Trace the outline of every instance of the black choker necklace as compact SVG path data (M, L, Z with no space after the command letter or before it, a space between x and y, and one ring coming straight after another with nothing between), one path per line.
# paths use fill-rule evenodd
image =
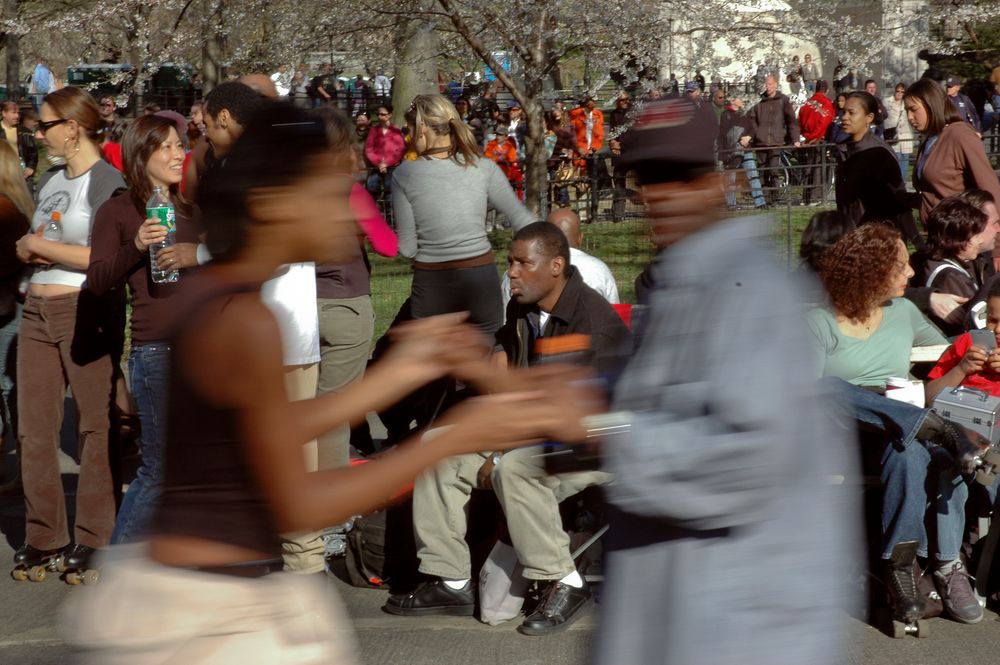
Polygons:
M441 146L443 147L430 148L423 151L419 156L426 158L430 158L427 156L434 154L439 154L449 152L452 150L452 146Z

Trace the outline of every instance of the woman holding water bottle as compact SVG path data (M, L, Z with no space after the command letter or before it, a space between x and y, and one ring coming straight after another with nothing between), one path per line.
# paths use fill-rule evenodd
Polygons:
M156 253L177 234L191 242L198 242L193 220L195 209L178 194L185 152L175 125L170 119L152 115L137 118L125 133L122 143L123 167L129 190L110 199L97 212L90 263L87 274L89 288L99 295L128 283L131 294L132 310L130 325L131 341L128 364L131 393L135 400L142 431L142 462L123 500L111 539L112 544L128 542L141 537L150 518L161 484L161 457L165 436L167 379L170 349L166 327L178 286L178 270L176 265L156 265ZM163 223L168 220L177 227L175 232Z
M101 159L97 140L102 124L98 106L87 92L68 86L44 97L36 137L44 142L51 162L66 164L43 175L30 233L17 242L18 259L34 267L24 305L17 359L19 433L22 445L22 475L26 505L26 542L14 557L19 568L50 564L53 571L61 554L70 568L83 567L93 549L107 545L114 525L115 503L108 449L109 418L114 363L121 348L121 334L114 324L115 301L99 297L85 286L95 211L118 189L126 186L119 172ZM77 409L80 469L76 498L76 517L72 539L68 529L58 452L67 380Z

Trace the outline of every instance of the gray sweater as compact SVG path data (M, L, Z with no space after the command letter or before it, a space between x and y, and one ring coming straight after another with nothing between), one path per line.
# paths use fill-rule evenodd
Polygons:
M659 255L643 341L615 388L614 409L634 412L630 434L610 438L605 445L606 469L617 477L606 493L614 511L606 545L602 615L592 665L806 665L841 663L847 639L845 621L856 599L847 575L859 542L853 487L834 487L829 478L838 473L853 479L850 433L826 411L831 398L821 393L809 368L808 333L803 325L798 284L771 260L764 218L724 220L670 247Z
M451 159L419 159L414 161L404 161L394 172L392 184L392 202L400 255L423 262L436 263L466 259L484 254L492 249L484 227L488 207L493 207L508 218L515 231L537 220L520 202L503 174L493 161L479 158L474 165L465 167Z

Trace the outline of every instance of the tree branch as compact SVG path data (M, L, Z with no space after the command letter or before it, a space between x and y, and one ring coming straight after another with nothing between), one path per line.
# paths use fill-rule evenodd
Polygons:
M524 90L520 87L507 71L503 69L493 56L486 48L483 42L477 37L452 4L451 0L437 0L442 8L448 15L457 32L477 54L483 62L489 66L499 81L504 84L514 97L523 107L527 108L528 100Z

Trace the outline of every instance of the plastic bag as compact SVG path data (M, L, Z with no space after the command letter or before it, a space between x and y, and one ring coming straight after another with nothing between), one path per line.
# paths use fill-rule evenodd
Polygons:
M480 572L479 579L480 619L485 623L495 626L519 616L522 608L529 583L522 573L522 567L512 546L499 540L491 551Z

